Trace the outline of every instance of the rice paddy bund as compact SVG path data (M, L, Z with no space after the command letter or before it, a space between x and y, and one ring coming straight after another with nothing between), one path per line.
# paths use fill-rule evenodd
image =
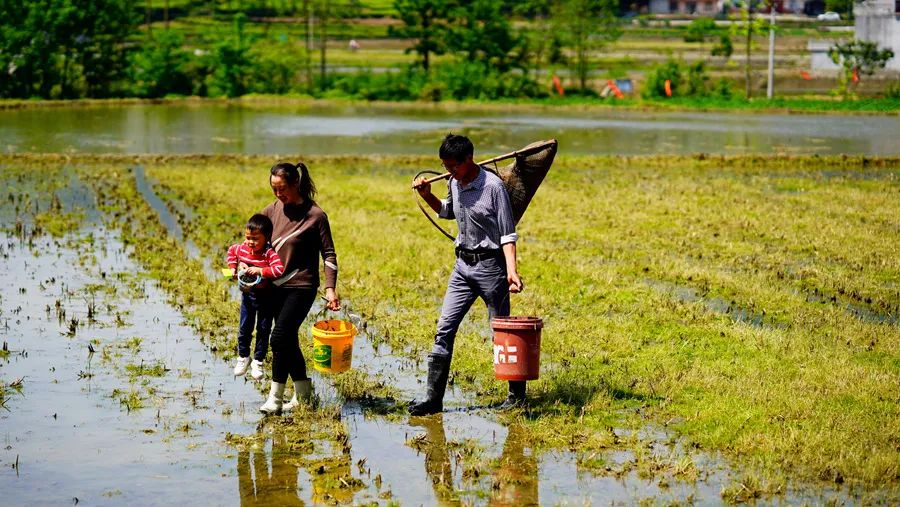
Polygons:
M744 501L804 488L846 491L857 498L890 503L900 497L900 215L900 159L834 157L559 157L520 224L520 271L527 289L512 299L513 315L540 315L544 320L541 380L529 382L530 407L506 417L535 448L599 453L622 444L611 427L640 431L657 428L675 435L684 449L719 454L743 473L720 493L726 501ZM266 178L274 157L173 157L0 155L4 179L41 173L46 192L60 192L73 171L96 192L99 210L121 229L122 240L211 348L229 358L236 305L221 280L184 283L184 274L217 267L248 216L273 201ZM340 265L339 292L369 325L371 338L416 361L428 350L453 257L452 246L421 217L408 184L416 171L436 165L431 157L318 157L305 159L319 190L318 202L330 217ZM478 303L460 333L451 372L452 384L476 395L479 403L500 402L504 385L494 379L485 311ZM138 166L178 222L184 241L170 238L134 185ZM665 471L684 480L702 474L690 460L636 460L647 475ZM336 387L359 398L372 388L389 397L392 386L351 375ZM41 219L44 229L64 231L82 217L58 210ZM198 252L172 271L169 256L186 250L187 242ZM602 474L611 464L585 458L579 467ZM146 376L157 364L131 366ZM9 403L9 387L1 388L0 403Z

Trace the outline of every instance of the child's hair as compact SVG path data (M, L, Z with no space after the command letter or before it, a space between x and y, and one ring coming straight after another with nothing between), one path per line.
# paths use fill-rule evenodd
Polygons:
M271 221L267 216L260 214L253 214L248 221L246 225L246 229L254 232L258 231L263 234L267 241L271 240L271 236L273 231L273 225Z

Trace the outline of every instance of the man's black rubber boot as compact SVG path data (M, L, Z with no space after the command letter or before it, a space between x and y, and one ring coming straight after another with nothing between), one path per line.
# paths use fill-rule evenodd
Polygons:
M509 381L508 395L506 399L498 408L500 410L506 410L514 408L518 408L524 406L526 399L526 381Z
M412 401L408 408L409 414L415 416L422 416L442 412L443 408L442 401L444 396L449 374L450 366L450 356L429 354L428 359L427 394L425 400L420 402Z

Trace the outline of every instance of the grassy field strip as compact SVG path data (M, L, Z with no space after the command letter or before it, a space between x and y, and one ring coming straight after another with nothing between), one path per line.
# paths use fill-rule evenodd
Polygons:
M742 99L728 100L705 98L675 98L664 100L647 100L625 99L613 102L575 97L553 98L524 102L520 100L501 100L489 102L447 100L440 102L411 101L407 102L359 101L344 99L317 99L304 95L275 95L254 94L235 99L190 97L177 97L162 99L106 99L32 100L12 99L0 100L0 110L30 108L61 107L103 107L160 104L183 105L216 104L246 107L267 107L278 106L295 108L363 105L391 112L414 111L446 111L455 113L466 112L485 114L497 112L524 113L538 113L550 111L554 114L594 112L600 114L615 111L666 111L739 112L743 114L810 114L895 116L900 114L900 99L866 99L843 101L829 95L809 95L792 98L746 101ZM99 160L109 160L103 155L94 155ZM780 156L789 157L791 153L779 153ZM432 167L433 163L425 163L423 167Z
M513 299L514 313L540 315L545 319L542 378L530 386L535 402L523 419L540 445L588 450L608 445L589 436L614 424L637 429L654 424L676 428L688 443L743 462L761 490L777 491L786 480L819 480L852 486L865 493L897 498L897 446L900 441L900 326L860 316L847 308L850 303L877 315L897 315L900 262L894 245L898 244L898 160L806 157L560 158L520 224L521 268L527 291ZM320 194L319 201L332 221L341 265L340 290L394 348L415 355L428 350L452 256L449 242L435 233L413 205L408 182L417 169L434 165L425 157L323 157L309 160ZM159 182L164 192L195 208L184 230L207 255L219 256L248 215L273 200L265 184L270 157L144 158L147 176ZM459 337L453 368L454 380L492 400L501 399L503 386L493 379L484 311L478 304ZM216 294L197 294L189 298L202 320ZM103 170L103 181L128 176L119 169ZM763 316L758 325L735 317L742 314ZM87 157L82 162L89 174L98 165ZM738 312L720 309L720 300ZM809 298L812 290L829 298Z
M641 419L672 421L688 438L702 446L749 457L763 467L792 470L808 477L873 485L891 481L898 467L892 450L897 440L898 327L862 320L838 304L808 303L805 293L814 286L882 313L898 306L897 291L882 282L898 276L895 218L888 211L897 205L895 161L879 161L880 169L866 170L860 161L809 159L636 160L624 163L610 159L570 160L562 158L522 223L522 270L530 289L513 301L518 313L543 315L548 324L543 350L548 372L534 387L541 401L533 413L562 421L579 414L599 425L623 407L640 407ZM389 331L391 343L415 353L427 348L450 258L449 249L413 209L403 168L425 163L416 159L324 159L312 162L323 204L333 220L342 264L342 291L380 327ZM461 337L453 373L479 391L498 395L499 386L491 378L484 331L473 325ZM203 191L219 200L222 211L247 202L239 217L271 200L257 173L246 169ZM650 278L695 288L705 297L719 297L764 318L765 326L746 325L696 302L684 302L652 288ZM188 167L156 166L154 175L190 203L196 177ZM236 218L210 209L215 218L200 218L198 227L214 245L215 229ZM229 188L256 189L239 198ZM470 320L476 324L485 316L480 309Z

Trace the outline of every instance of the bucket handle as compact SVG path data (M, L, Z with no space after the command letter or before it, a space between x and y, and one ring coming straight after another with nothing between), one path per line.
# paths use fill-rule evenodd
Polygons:
M329 312L337 314L345 318L348 322L352 322L350 319L350 315L346 305L341 305L340 309L336 311L330 310L327 306L323 304L321 309L317 313L313 315L316 321L322 320L327 316ZM324 296L319 296L320 299L326 302L329 300Z

